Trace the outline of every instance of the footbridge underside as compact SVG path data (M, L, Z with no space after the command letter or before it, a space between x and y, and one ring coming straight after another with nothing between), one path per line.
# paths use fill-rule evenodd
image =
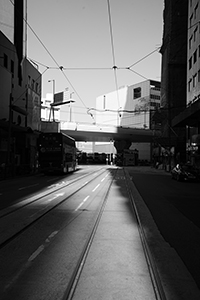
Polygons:
M60 123L60 131L72 137L77 141L94 142L105 142L125 140L133 142L141 142L146 143L154 141L160 136L160 132L158 131L146 129L130 128L123 127L107 126L93 125L89 125L74 123L65 123Z

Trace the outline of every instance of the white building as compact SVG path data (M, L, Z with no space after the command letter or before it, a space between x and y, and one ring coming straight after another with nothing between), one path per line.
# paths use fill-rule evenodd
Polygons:
M151 114L156 108L160 107L160 82L151 80L146 80L146 81L135 84L134 85L121 87L119 90L106 94L99 96L96 100L96 123L98 124L120 126L124 127L152 129ZM139 158L143 160L144 159L150 160L151 148L150 143L132 143L130 149L135 149L139 150Z

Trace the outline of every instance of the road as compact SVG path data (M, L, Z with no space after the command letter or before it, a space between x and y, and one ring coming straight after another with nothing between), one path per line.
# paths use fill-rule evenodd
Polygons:
M172 180L170 174L161 170L157 170L145 167L137 167L133 168L127 168L131 176L133 182L151 213L152 216L160 232L165 240L178 254L194 279L200 290L200 255L199 257L200 249L200 220L199 216L200 210L200 183L186 182L179 182Z
M49 214L29 228L18 237L1 249L0 256L2 275L0 282L6 292L3 299L10 299L10 295L16 299L35 299L39 296L36 290L40 290L40 299L49 299L47 293L53 297L61 295L67 281L80 254L81 249L95 216L95 212L98 208L106 189L99 190L99 184L106 186L112 178L113 168L107 166L109 176L101 179L93 182L71 198L65 203L53 210ZM129 174L136 190L142 197L141 203L145 203L150 213L150 219L154 220L157 229L167 243L180 257L200 289L200 261L199 257L200 247L199 194L200 183L190 183L178 182L171 179L170 174L162 170L158 170L147 167L127 167L126 170ZM93 178L96 172L101 171L102 166L83 166L76 172L63 177L57 176L47 176L39 175L0 182L0 215L9 210L11 204L17 209L22 199L24 204L39 195L42 199L28 207L25 206L17 222L13 222L12 214L6 216L7 227L0 226L2 243L4 233L8 227L10 236L17 230L17 226L23 226L38 216L38 208L42 212L56 202L66 198L71 193L76 193L79 187L85 184L84 176L91 172L90 178ZM165 273L166 269L164 255L168 255L167 262L171 253L162 253L161 246L156 244L156 239L151 226L147 219L147 215L142 207L139 212L144 220L145 228L156 259L161 272ZM171 282L168 282L169 286L173 285L175 268L171 275ZM92 199L88 198L89 194L93 194ZM172 268L176 267L171 260ZM20 297L16 298L18 292ZM181 297L177 299L188 299Z

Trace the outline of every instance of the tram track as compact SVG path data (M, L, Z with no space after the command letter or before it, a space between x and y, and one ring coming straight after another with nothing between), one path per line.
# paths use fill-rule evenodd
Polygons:
M62 189L73 184L78 181L88 177L92 175L90 174L96 175L92 172L85 174L78 177L70 181L68 181L65 185L65 183L60 185L60 186L50 189L52 190L41 192L39 197L36 193L36 195L30 197L26 197L21 200L18 204L14 204L7 208L2 210L0 210L0 219L21 209L27 206L32 204L32 203L36 202L46 196L50 195L54 192L60 191ZM101 168L100 170L97 171L105 170L105 168ZM95 173L97 173L96 171Z
M107 201L110 189L113 183L115 177L114 175L108 187L102 203L100 207L97 215L96 220L93 226L86 242L83 249L73 273L70 281L67 288L64 296L61 300L72 300L77 285L83 268L89 252L91 246L97 229Z
M105 180L104 189L103 193L98 189L101 181L102 181L107 177L105 176L98 182L98 180L92 185L90 191L95 193L96 197L100 197L101 200L94 213L94 217L90 225L90 229L87 234L87 238L85 239L80 251L79 255L73 265L69 279L66 283L62 295L59 299L66 300L72 300L76 292L80 280L91 251L98 230L101 225L101 221L104 214L105 208L110 196L111 189L117 180L123 178L125 183L127 199L131 204L133 212L136 217L137 225L144 255L148 269L150 278L155 296L154 300L166 300L165 295L159 275L156 269L156 265L152 258L151 254L149 250L144 231L137 208L135 204L131 189L131 180L127 172L116 167L111 173L109 180ZM82 190L85 187L100 176L104 174L106 170L100 172L90 180L83 185L80 186L79 190L75 191L56 204L43 214L37 218L31 223L19 231L0 245L0 249L7 245L29 228L34 224L40 220L54 209L65 202L71 197ZM65 225L65 230L69 224L72 224L81 214L89 208L92 202L85 204L84 200L73 210L77 213L70 217L69 221ZM30 257L27 261L32 261L45 246L41 244ZM60 186L59 191L62 189Z
M44 217L53 210L67 201L73 196L100 176L107 171L105 168L103 170L101 169L97 172L84 175L77 178L73 180L67 184L57 188L53 189L53 191L48 192L41 196L29 201L25 200L25 202L20 204L18 208L14 206L8 211L1 215L0 218L1 237L0 244L0 250L19 236L33 225ZM44 208L38 208L32 216L34 217L28 218L26 214L24 217L24 221L22 220L20 215L24 209L29 209L33 205L39 201L42 202L45 198L63 190L67 187L77 183L77 182L87 178L91 176L92 175L91 179L85 182L73 191L66 197L60 200L56 201L50 201L50 205L48 205ZM8 230L8 226L12 228L12 232L5 237L3 239L2 235L5 235ZM12 219L16 224L16 226L12 226ZM17 230L17 225L20 227ZM22 224L20 226L18 224Z
M151 255L145 235L144 231L137 208L134 202L134 199L132 194L130 184L131 186L131 180L128 174L123 168L124 177L126 178L126 186L130 202L134 213L135 213L138 226L138 229L143 249L151 280L156 300L167 300L159 275L157 271L156 265ZM111 187L115 178L114 176L110 183L103 201L100 208L95 222L92 228L79 259L73 273L62 300L73 300L74 295L85 264L92 244L98 227L102 216L104 211L104 209L108 199ZM116 176L117 171L114 175Z

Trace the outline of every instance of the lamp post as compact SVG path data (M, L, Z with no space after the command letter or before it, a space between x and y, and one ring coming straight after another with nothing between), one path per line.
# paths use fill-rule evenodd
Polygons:
M54 102L55 88L55 81L53 78L52 80L48 80L48 82L52 82L53 84L53 104ZM49 120L50 122L51 112L51 108L53 112L53 121L55 121L54 113L54 109L52 105L51 105L50 109Z
M72 110L71 103L76 102L72 99L72 95L75 93L73 92L71 94L70 92L70 97L69 101L70 99L69 108L70 117L69 121L72 122Z

